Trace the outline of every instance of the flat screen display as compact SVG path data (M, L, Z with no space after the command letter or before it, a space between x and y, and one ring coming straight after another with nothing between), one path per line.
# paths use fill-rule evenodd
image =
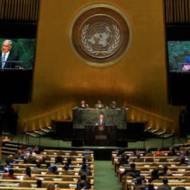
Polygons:
M36 40L35 39L19 38L12 38L14 39L8 38L0 38L0 45L1 49L0 56L0 69L3 70L8 70L12 69L32 70L34 65L35 51L36 44Z
M190 73L190 41L169 41L167 42L168 48L168 54L169 68L169 72L186 73Z

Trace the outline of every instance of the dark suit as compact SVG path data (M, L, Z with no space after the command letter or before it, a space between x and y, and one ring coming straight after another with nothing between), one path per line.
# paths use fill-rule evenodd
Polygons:
M8 56L6 62L5 60L5 64L3 68L2 67L2 63L1 61L0 67L0 68L5 69L9 68L7 69L15 68L20 65L18 64L19 58L18 53L13 50L11 50ZM1 54L1 59L2 61L2 52Z

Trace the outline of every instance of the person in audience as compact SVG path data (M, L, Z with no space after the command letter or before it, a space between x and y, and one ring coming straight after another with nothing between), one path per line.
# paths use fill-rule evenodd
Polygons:
M168 156L176 156L177 155L176 150L174 147L171 147L168 152Z
M63 162L63 157L61 156L57 156L55 159L55 164L62 164Z
M169 185L168 184L168 180L169 179L165 178L161 181L163 181L163 184L157 188L159 189L157 190L171 190L171 186Z
M167 176L171 175L171 172L169 170L167 165L164 165L161 171L160 173L159 171L159 176Z
M126 170L125 175L130 176L134 178L141 176L140 175L140 171L136 169L136 167L135 163L131 163L130 166L130 168Z
M16 176L14 174L14 170L12 169L10 169L7 174L6 172L3 176L3 178L10 179L16 179Z
M85 164L83 164L80 169L79 174L81 176L86 175L88 175L86 176L91 175L91 173L87 165Z
M143 157L142 159L140 155L141 154L137 154L135 159L133 160L136 162L142 162Z
M86 175L82 175L78 181L77 184L76 190L89 189L91 188L91 186L88 180L87 181L87 176Z
M42 188L43 187L42 180L38 179L36 181L36 187L38 188Z
M152 156L153 155L151 150L148 148L147 147L144 153L145 156Z
M151 173L151 179L152 181L155 180L159 179L159 168L154 168Z
M154 184L152 183L152 179L150 179L152 178L148 179L148 183L145 188L145 190L155 190Z
M154 156L161 156L161 152L159 148L154 154Z
M89 107L88 104L87 105L85 100L81 100L80 104L80 108L83 108L84 109Z
M122 165L129 164L129 160L128 162L129 156L128 155L124 153L125 154L121 154L121 158L119 158L118 162L118 166Z
M24 179L32 179L32 171L30 167L26 167L25 172Z
M135 181L135 185L134 190L144 190L145 188L145 184L144 186L143 181L141 177L137 177Z
M96 104L95 103L95 108L101 109L105 107L104 106L101 100L98 100Z
M185 156L180 156L179 165L187 165L188 164L186 160Z
M53 165L54 166L49 166L48 169L48 174L58 174L58 170L57 166Z
M9 160L7 160L5 161L4 172L8 172L11 168L12 169L11 161Z
M64 166L64 170L67 171L71 168L72 164L72 160L69 156L69 158L67 158L67 161Z

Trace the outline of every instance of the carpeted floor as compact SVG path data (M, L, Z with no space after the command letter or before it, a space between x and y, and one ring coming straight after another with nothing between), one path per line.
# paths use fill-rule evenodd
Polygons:
M115 177L114 169L112 165L111 161L95 161L95 190L121 190L121 184L118 179L116 175Z

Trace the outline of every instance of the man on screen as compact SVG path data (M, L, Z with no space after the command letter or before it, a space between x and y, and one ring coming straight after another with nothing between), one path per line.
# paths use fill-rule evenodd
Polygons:
M1 60L0 69L4 69L19 68L18 62L19 58L18 53L14 52L14 50L12 48L12 41L8 39L7 39L2 42L1 51L2 51L1 56Z

